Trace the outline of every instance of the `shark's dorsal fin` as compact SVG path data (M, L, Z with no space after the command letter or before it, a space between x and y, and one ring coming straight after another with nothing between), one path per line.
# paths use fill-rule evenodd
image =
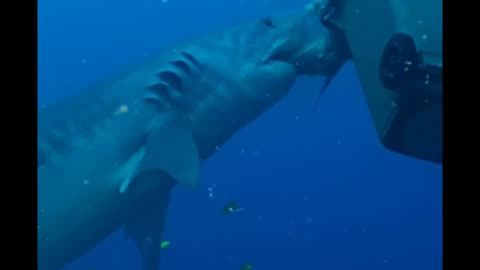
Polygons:
M149 133L145 144L139 153L135 154L133 160L129 166L131 173L124 173L125 176L120 187L120 192L125 192L132 181L136 181L139 175L157 170L165 172L177 182L184 186L191 188L195 188L198 184L200 166L200 162L197 147L189 130L179 125L180 126L168 126L155 128Z

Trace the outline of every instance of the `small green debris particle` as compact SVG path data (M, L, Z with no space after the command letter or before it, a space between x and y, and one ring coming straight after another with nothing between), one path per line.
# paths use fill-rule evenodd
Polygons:
M251 270L253 269L251 264L250 263L246 263L242 265L241 270Z
M160 245L162 249L164 248L168 248L166 247L170 246L170 242L168 241L162 241Z

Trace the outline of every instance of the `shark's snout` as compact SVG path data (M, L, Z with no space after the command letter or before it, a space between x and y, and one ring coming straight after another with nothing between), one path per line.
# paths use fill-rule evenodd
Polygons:
M277 61L290 62L290 56L294 50L295 46L290 38L286 37L278 40L272 44L270 51L263 57L262 62L273 61Z
M312 12L307 11L291 14L274 16L269 21L277 28L279 33L276 38L267 54L263 57L262 61L281 61L293 65L299 74L310 74L329 75L340 65L345 61L344 53L340 49L344 47L339 39L337 39L336 34L325 28L321 23L319 18Z

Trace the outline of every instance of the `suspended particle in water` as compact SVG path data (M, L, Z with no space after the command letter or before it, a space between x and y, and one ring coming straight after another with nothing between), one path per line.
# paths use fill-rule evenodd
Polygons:
M313 222L313 218L311 217L307 217L305 220L306 224L312 224Z
M119 109L120 111L120 112L124 113L128 112L128 106L126 105L121 105Z
M214 194L213 195L213 191L216 186L214 183L213 185L207 188L208 192L208 196L211 198L213 198Z
M128 113L129 109L130 108L126 105L124 104L120 106L119 106L116 112L117 115L120 114Z

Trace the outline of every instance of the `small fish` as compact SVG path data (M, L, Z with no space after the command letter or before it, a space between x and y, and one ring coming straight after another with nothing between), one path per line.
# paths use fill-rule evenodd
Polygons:
M235 202L228 202L230 203L226 204L222 210L222 215L226 215L231 214L237 210L238 208L238 204Z
M163 249L164 248L168 248L166 247L170 246L171 243L168 241L162 241L160 245L161 248Z
M253 268L251 264L249 263L245 263L245 265L244 263L240 269L243 270L252 270Z

